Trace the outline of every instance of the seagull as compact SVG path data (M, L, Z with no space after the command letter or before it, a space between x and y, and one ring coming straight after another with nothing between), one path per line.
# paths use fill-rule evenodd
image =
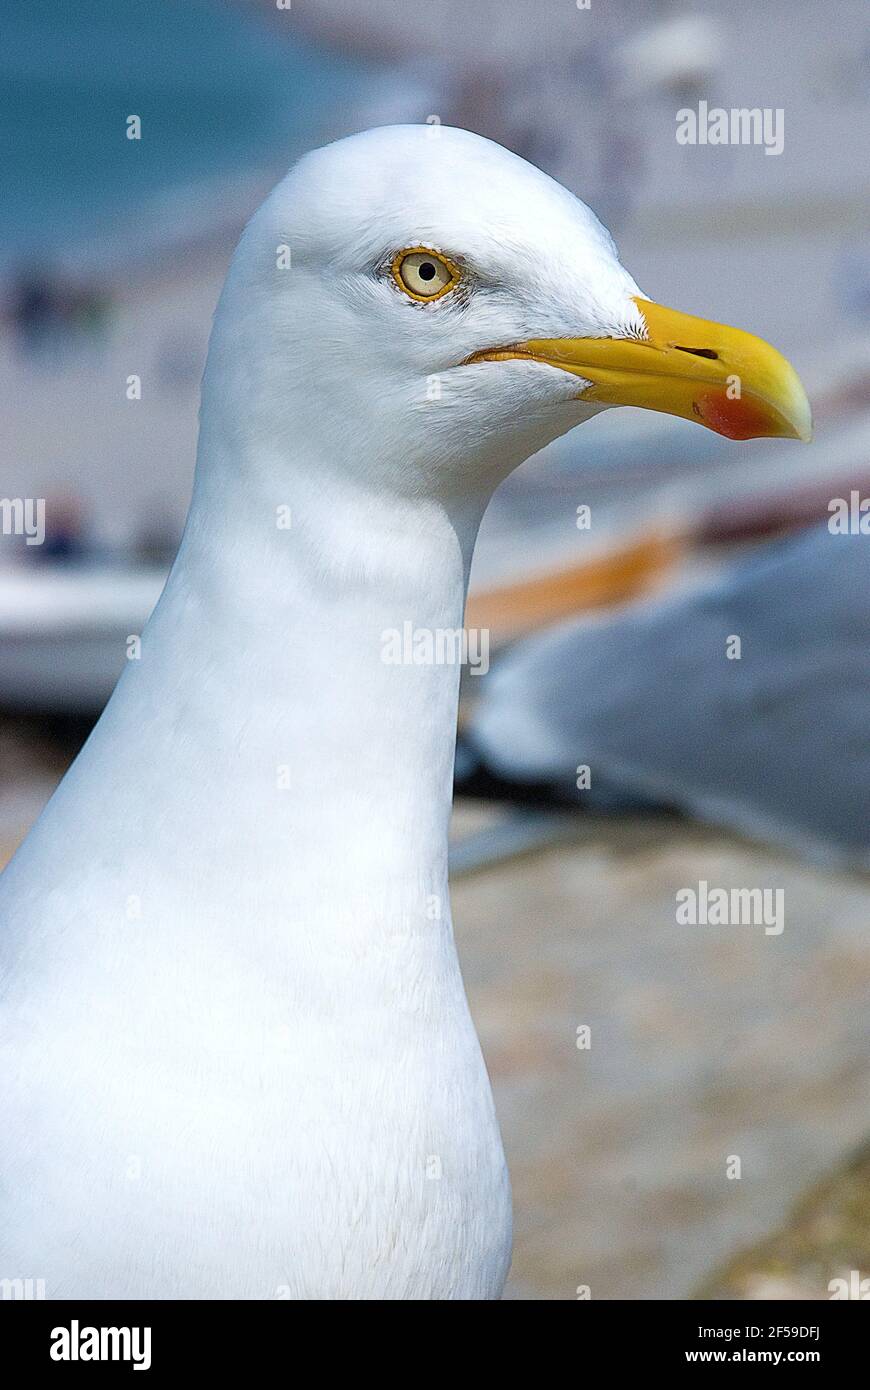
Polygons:
M714 578L662 599L633 603L610 619L572 619L513 647L494 671L466 730L466 755L479 785L485 775L492 791L571 803L590 809L669 807L738 832L778 842L814 860L865 869L870 865L870 741L865 714L870 680L870 624L865 597L870 587L870 557L862 534L840 534L823 524L767 545Z
M511 1258L511 1191L489 1081L466 1000L452 930L446 865L460 664L431 637L461 628L470 561L481 516L498 481L549 441L613 404L639 405L693 419L732 438L809 436L810 408L794 369L759 338L653 304L620 265L612 240L585 204L509 151L458 128L401 125L364 132L305 155L256 212L239 241L217 309L203 382L196 474L188 522L164 591L93 734L0 880L0 1276L39 1276L49 1298L493 1299L501 1295Z

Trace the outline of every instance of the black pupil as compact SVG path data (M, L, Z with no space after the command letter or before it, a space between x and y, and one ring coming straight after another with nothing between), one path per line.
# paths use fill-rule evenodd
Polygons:
M436 272L435 266L430 262L423 262L419 268L419 275L422 280L429 281L435 278Z

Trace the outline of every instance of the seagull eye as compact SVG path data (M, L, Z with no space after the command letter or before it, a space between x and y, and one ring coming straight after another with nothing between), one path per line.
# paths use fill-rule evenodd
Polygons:
M425 248L415 248L399 252L392 264L392 274L399 287L412 298L419 301L435 300L453 289L460 279L459 269L443 255Z

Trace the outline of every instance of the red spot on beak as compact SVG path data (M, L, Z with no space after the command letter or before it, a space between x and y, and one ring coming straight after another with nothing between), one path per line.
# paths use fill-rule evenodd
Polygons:
M743 398L730 399L725 390L718 389L700 393L693 406L700 420L710 428L724 436L734 440L741 440L769 436L776 433L775 420L759 401Z

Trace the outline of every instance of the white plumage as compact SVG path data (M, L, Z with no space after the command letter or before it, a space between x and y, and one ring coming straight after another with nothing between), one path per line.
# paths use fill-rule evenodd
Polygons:
M494 486L525 457L601 407L578 401L578 376L534 360L462 364L473 353L536 336L643 337L636 288L593 215L561 187L505 150L460 130L403 126L368 132L307 156L274 191L243 233L217 313L203 386L196 482L188 525L164 594L95 732L0 882L2 965L0 1275L44 1277L49 1297L497 1298L506 1278L512 1245L509 1184L488 1080L469 1014L452 937L446 869L458 667L384 664L385 629L459 627L477 525ZM404 295L388 269L398 249L423 245L458 259L464 283L441 301L420 304Z

